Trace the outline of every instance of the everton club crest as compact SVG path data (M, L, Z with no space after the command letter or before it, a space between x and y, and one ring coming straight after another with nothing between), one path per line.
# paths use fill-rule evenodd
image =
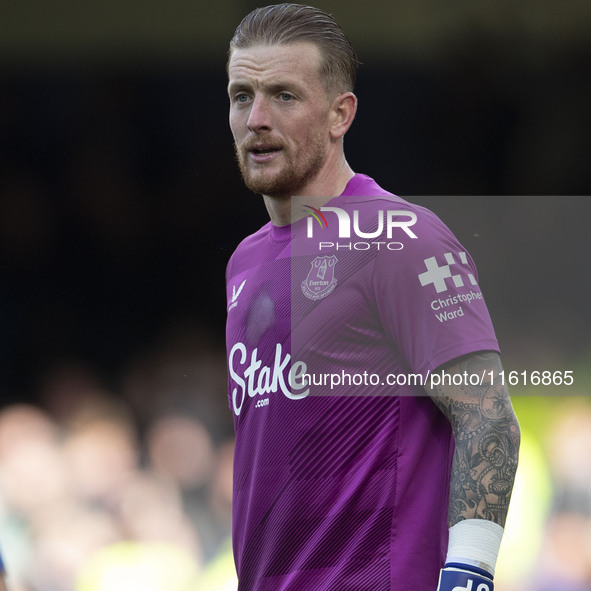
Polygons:
M314 259L311 264L311 268L306 278L301 285L304 295L310 299L317 300L324 298L334 290L337 284L337 280L334 276L334 271L337 260L336 255L330 256L319 256Z

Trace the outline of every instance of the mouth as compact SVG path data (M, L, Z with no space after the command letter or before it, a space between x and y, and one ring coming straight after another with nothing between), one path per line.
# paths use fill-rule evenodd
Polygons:
M251 159L257 162L264 162L272 159L276 157L282 150L282 148L275 146L263 144L259 144L248 148L247 150L250 155Z

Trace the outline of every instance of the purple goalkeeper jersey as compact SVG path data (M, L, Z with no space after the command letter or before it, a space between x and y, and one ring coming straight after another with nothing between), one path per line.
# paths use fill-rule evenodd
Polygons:
M240 243L227 267L229 407L233 411L236 439L234 467L233 544L240 591L434 591L447 547L447 516L453 440L450 424L423 390L433 369L466 353L499 349L472 259L450 231L432 212L388 193L367 176L355 174L342 194L319 208L301 205L310 215L289 226L278 227L269 223Z

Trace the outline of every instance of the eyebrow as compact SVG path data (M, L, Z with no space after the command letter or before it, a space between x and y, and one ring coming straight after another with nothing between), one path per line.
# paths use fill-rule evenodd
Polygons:
M265 90L274 93L282 91L282 90L293 91L300 94L305 92L305 88L296 81L275 81L263 87ZM251 83L241 80L236 80L228 84L228 95L242 90L245 91L250 91L254 88Z
M229 94L242 90L249 90L251 89L251 85L241 81L238 81L234 82L230 82L227 87L228 93Z

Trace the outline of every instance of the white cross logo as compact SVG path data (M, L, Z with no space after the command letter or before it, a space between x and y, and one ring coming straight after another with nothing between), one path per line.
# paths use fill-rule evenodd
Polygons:
M422 286L433 284L438 294L448 289L445 279L451 277L455 287L462 287L464 282L460 274L452 275L450 266L456 264L453 254L448 252L444 254L447 264L440 267L437 262L436 257L431 257L424 260L427 271L417 275ZM468 264L467 257L465 252L459 252L460 261L464 265ZM478 285L472 273L468 273L468 277L472 285Z
M423 287L432 283L435 287L437 293L447 290L445 279L451 276L451 273L449 265L445 265L439 268L435 257L431 257L424 260L427 270L427 271L420 274L418 276L420 282Z

